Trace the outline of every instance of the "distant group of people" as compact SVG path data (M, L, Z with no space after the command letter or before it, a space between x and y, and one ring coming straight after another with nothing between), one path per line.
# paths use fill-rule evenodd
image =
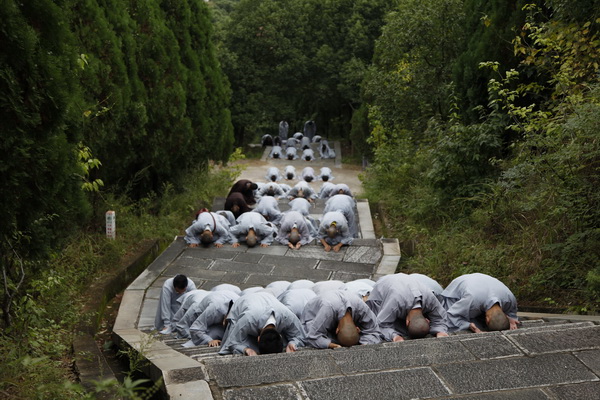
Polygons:
M347 184L334 184L330 181L334 179L331 168L323 167L317 176L313 168L307 167L302 170L299 181L294 187L277 181L297 179L295 168L289 164L282 173L277 167L268 167L265 183L256 183L246 179L237 181L232 187L225 201L224 209L213 212L205 209L198 213L196 218L186 230L185 240L189 246L212 245L220 247L228 243L237 248L242 242L251 247L258 245L265 247L271 245L274 240L293 249L297 249L316 240L323 245L325 251L339 251L343 245L350 245L358 235L358 224L355 216L356 204L350 189ZM317 221L310 213L312 205L317 198L326 199L323 215ZM318 194L308 183L318 180L323 182ZM279 207L280 199L288 201L289 210L282 213Z
M310 120L304 124L303 132L297 132L288 138L289 124L285 121L280 121L278 135L274 136L266 133L261 139L261 143L263 147L272 146L269 157L275 159L280 159L295 160L299 158L306 161L312 161L316 159L315 153L312 147L317 147L321 159L331 159L336 157L336 153L329 145L327 140L316 134L316 125L314 121Z
M433 279L425 275L397 273L379 278L376 282L369 279L360 279L346 283L335 280L316 282L302 279L293 282L277 281L264 287L253 287L243 290L232 284L220 284L209 291L197 289L192 281L183 275L168 279L163 285L155 320L155 328L163 334L175 334L180 338L189 339L183 347L202 345L220 347L219 354L238 354L253 355L296 351L301 347L324 349L385 342L395 342L432 336L443 337L455 331L470 331L475 332L517 329L517 302L511 291L498 279L481 273L467 274L454 279L445 289Z

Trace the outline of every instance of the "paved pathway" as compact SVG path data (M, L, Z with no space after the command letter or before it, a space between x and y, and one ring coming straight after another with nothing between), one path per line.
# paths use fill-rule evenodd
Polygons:
M243 288L266 284L278 280L310 279L314 280L337 279L345 281L365 277L375 279L381 275L394 272L400 257L397 240L375 240L368 202L358 202L357 211L362 238L339 253L327 253L317 244L302 247L298 252L276 244L266 248L187 248L180 236L125 290L117 320L113 328L115 340L122 347L134 347L150 360L144 371L154 380L163 378L165 397L176 399L361 399L447 399L451 398L484 399L600 399L600 326L584 318L530 315L518 331L453 335L448 338L435 338L331 350L303 349L296 353L254 357L217 355L217 349L204 346L186 349L180 345L185 341L157 335L151 330L161 285L169 277L181 272L192 278L199 288L209 289L220 283L231 283ZM319 201L312 212L315 217L321 216L323 204ZM213 209L220 208L223 199L216 199Z

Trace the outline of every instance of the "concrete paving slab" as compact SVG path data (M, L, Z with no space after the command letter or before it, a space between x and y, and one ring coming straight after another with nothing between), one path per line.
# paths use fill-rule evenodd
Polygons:
M352 281L358 279L371 279L373 278L372 274L362 273L349 273L341 271L336 271L331 275L330 279L333 280L340 280L344 282L347 282Z
M266 255L261 259L261 264L273 265L274 266L284 266L296 268L310 269L314 269L318 263L317 259L294 258L283 256L270 255Z
M277 385L258 387L254 388L232 389L226 390L223 396L224 400L245 400L268 399L278 399L301 400L302 398L300 392L296 386L289 384Z
M369 399L388 400L399 400L436 397L450 394L444 385L437 377L430 368L419 368L407 370L376 373L347 376L305 381L300 384L311 400L327 400L336 399L359 400Z
M268 247L263 247L257 246L253 248L246 248L246 254L254 254L269 255L282 256L286 254L288 248L285 246L276 245L272 245Z
M200 364L196 362L197 366L188 368L183 368L167 371L165 378L165 384L176 384L183 383L200 380L205 380L206 378Z
M135 328L135 325L143 305L144 297L144 292L140 290L125 290L123 294L116 319L112 329L115 330L131 329ZM157 302L155 306L156 308Z
M294 381L335 375L340 373L335 363L323 352L297 352L289 354L263 355L257 357L231 356L207 360L205 362L210 379L216 381L217 385L223 388L249 386L273 383Z
M173 384L168 386L168 394L171 399L186 400L195 400L200 399L207 400L211 400L213 399L211 391L209 386L207 382L203 380L198 380L196 381L190 382L182 384Z
M580 360L597 375L600 377L600 350L591 350L587 351L583 351L574 353L576 357Z
M382 252L379 247L371 246L357 246L354 242L353 245L348 248L345 255L343 259L344 262L355 263L362 263L375 264L379 261L382 256Z
M461 342L473 355L479 359L487 359L500 358L514 356L520 356L525 355L512 342L502 335L497 335L493 336L485 333L483 336L462 339Z
M462 394L510 389L520 389L557 384L563 384L593 381L598 379L586 366L570 354L546 354L527 358L521 357L462 363L442 365L436 367L437 372L455 394Z
M351 273L372 274L374 271L374 264L370 264L354 262L330 261L320 261L317 267L317 269L329 270L334 271L341 271Z
M536 354L560 351L568 351L592 349L600 349L600 326L595 325L590 327L574 329L568 329L555 331L535 332L528 332L520 334L511 334L509 338L530 354Z
M146 292L145 298L148 299L154 299L158 300L160 298L160 294L162 290L162 288L160 287L151 287L147 289Z
M186 257L201 259L227 259L232 260L237 254L237 252L232 252L224 250L225 247L221 248L215 248L214 246L210 247L186 248L183 253Z
M284 265L273 267L272 275L278 276L282 276L293 277L293 280L302 279L306 279L314 281L328 280L331 275L331 271L327 270L322 270L299 268L291 266Z
M239 271L249 273L256 273L269 274L273 269L273 265L268 265L264 263L247 263L234 261L224 260L215 260L211 270L218 271Z
M345 246L341 248L340 252L336 253L332 251L326 253L321 245L317 245L315 246L304 246L297 250L288 250L285 254L286 257L309 258L314 259L327 260L342 261L347 247Z
M142 325L144 326L148 325L149 322L152 327L154 324L154 320L158 306L158 299L145 299L142 305L141 311L139 313L139 321L138 325ZM132 320L135 321L136 319ZM132 317L133 318L133 314Z
M250 274L245 272L231 271L227 271L223 277L221 278L221 282L234 284L239 286L241 284L245 283L248 278Z
M400 256L390 256L384 254L381 259L379 264L377 267L376 274L378 277L383 276L390 274L394 274L395 273L401 258Z
M398 240L396 239L391 239L387 238L381 240L383 247L383 251L384 255L396 256L400 256L401 254Z
M170 267L182 267L195 268L208 269L212 262L212 259L200 259L196 257L184 256L180 256L171 263Z
M261 260L264 256L263 254L253 253L249 253L245 252L237 255L234 259L234 261L240 262L253 263L257 263L261 261Z
M378 239L372 238L373 239L358 238L353 240L353 246L362 246L377 247L381 247L381 244Z
M511 331L505 331L504 334L508 336L515 335L520 335L526 333L540 332L547 331L556 331L569 330L597 326L592 322L581 322L571 323L567 320L563 320L562 324L558 324L554 322L549 323L545 323L542 325L531 326L527 326Z
M449 341L442 338L435 340L428 340L408 341L401 343L392 343L388 345L356 346L351 348L332 351L331 356L345 374L393 369L399 369L425 366L431 364L439 364L464 361L475 360L474 356L467 351L459 341Z
M600 398L600 382L591 382L587 383L582 383L562 386L558 386L554 387L548 389L551 393L555 395L557 399L582 400L587 400L596 399Z
M539 389L529 389L525 390L512 390L497 392L488 393L455 397L452 397L452 399L470 400L550 400L550 398L543 390Z

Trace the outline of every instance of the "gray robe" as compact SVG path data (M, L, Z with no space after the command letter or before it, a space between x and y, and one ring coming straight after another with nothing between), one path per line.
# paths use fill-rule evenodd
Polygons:
M269 293L263 292L257 292L240 297L234 304L227 318L228 324L223 339L219 354L244 354L245 348L250 348L258 353L257 337L269 318L273 315L276 321L275 325L276 329L282 336L285 342L300 347L304 345L305 335L299 320L290 310Z
M294 160L298 159L297 150L295 147L287 147L286 150L286 159L289 160Z
M174 278L169 278L163 284L155 317L154 327L158 330L162 329L164 327L170 326L172 318L178 310L181 304L177 301L183 294L178 294L175 290L173 283ZM188 278L188 284L184 293L197 289L194 282Z
M287 290L297 289L304 288L311 289L314 287L315 283L309 280L305 279L302 279L291 282L291 283Z
M174 315L171 321L171 325L175 331L176 325L183 317L188 310L195 304L201 301L205 297L210 293L205 290L200 289L196 289L185 293L176 300L180 303L180 307Z
M352 197L352 193L348 185L346 184L340 183L342 184L336 184L333 188L330 193L330 197L331 196L339 194L344 194Z
M332 191L335 187L336 185L330 182L324 182L320 189L318 197L321 199L325 199L329 198Z
M274 239L273 234L276 230L275 226L269 222L260 214L257 212L253 211L251 212L247 212L239 216L237 220L237 225L236 225L230 229L232 235L235 237L236 241L244 241L250 229L254 229L255 232L261 244L270 245Z
M452 281L442 293L444 307L447 311L447 320L449 329L451 332L463 330L468 330L471 322L475 323L480 329L485 329L485 323L483 319L486 311L492 307L497 302L507 316L511 318L517 320L517 300L509 288L496 278L480 273L473 273L460 276Z
M353 241L353 236L348 226L345 216L341 212L333 211L325 214L322 218L317 237L319 239L324 239L329 245L334 246L340 243L347 245L351 245ZM338 229L338 234L334 238L330 238L327 234L327 230L334 221Z
M301 174L301 178L306 181L309 182L317 180L314 169L311 167L306 167L302 170Z
M333 211L338 211L342 213L345 217L349 227L350 233L354 238L358 238L358 226L356 222L355 214L356 204L355 200L351 197L343 194L336 194L329 198L326 202L324 210L324 214Z
M311 288L318 296L324 293L331 292L339 290L342 290L345 283L339 280L328 280L324 281L320 281L315 283Z
M295 179L296 177L296 172L295 167L291 165L287 165L284 170L284 175L285 179L290 180Z
M303 150L301 158L306 161L312 161L315 159L314 152L312 149L307 149Z
M360 330L359 344L373 344L381 342L381 334L376 319L376 317L366 304L356 295L348 292L340 291L333 291L324 293L313 298L306 304L301 319L303 327L306 333L306 345L316 348L326 349L332 341L336 343L336 329L340 320L344 315L349 307L350 308L354 323Z
M265 176L266 180L269 181L274 181L272 182L278 181L282 179L281 173L277 167L269 167Z
M310 224L301 213L294 211L288 211L282 215L281 223L276 240L283 245L289 245L289 235L293 227L297 227L300 235L300 244L305 245L311 242L314 238L311 234Z
M205 345L212 340L218 340L222 339L225 329L223 325L223 321L229 309L230 302L235 302L239 297L239 295L230 291L223 290L221 291L212 292L200 302L196 304L189 316L186 313L186 318L177 325L177 330L180 334L182 330L188 333L187 337L191 339L195 345Z
M291 282L285 280L282 280L278 281L274 281L268 284L265 288L265 290L267 290L277 298L280 294L287 290L291 284Z
M279 122L279 128L278 132L280 137L282 140L286 140L288 135L289 127L289 125L287 121L283 120Z
M322 159L328 159L335 158L336 154L334 150L330 148L330 147L327 140L322 140L320 144L319 145L319 152Z
M283 152L281 146L273 146L270 153L269 157L272 158L279 159L283 158Z
M255 208L254 207L254 212L261 214L266 220L275 224L278 226L282 217L282 213L279 208L278 201L273 197L269 196L265 196L260 198Z
M200 236L207 227L213 232L213 239L216 244L234 243L234 239L229 230L230 224L226 218L218 214L211 212L204 212L199 214L195 222L185 230L186 235L184 239L189 244L200 244Z
M431 290L432 292L441 303L443 302L443 298L441 295L443 291L443 287L439 283L433 279L425 275L416 273L411 273L410 276L415 279L416 279L423 285Z
M278 300L289 309L300 319L305 306L307 302L317 296L315 292L308 288L300 288L296 289L289 289L285 291L278 296Z
M304 198L308 200L316 199L317 195L315 191L310 186L306 181L300 181L287 193L287 197L292 199L299 197ZM302 196L300 196L300 191L302 188Z
M277 198L284 195L285 193L281 186L276 183L272 182L270 182L261 186L257 191L257 197L267 196L269 195L268 193L270 189L273 189L273 197Z
M224 283L223 284L219 284L211 288L210 291L214 292L215 291L230 291L235 293L239 295L241 294L241 289L237 286L232 284Z
M330 181L334 179L334 177L332 174L332 170L328 167L323 167L320 169L320 173L318 177L321 180L326 181Z
M382 333L385 340L392 341L395 336L407 336L406 317L412 308L421 308L423 314L430 322L430 333L434 335L441 332L447 332L446 313L443 307L430 290L408 275L401 273L381 277L376 283L372 290L366 303L376 315Z

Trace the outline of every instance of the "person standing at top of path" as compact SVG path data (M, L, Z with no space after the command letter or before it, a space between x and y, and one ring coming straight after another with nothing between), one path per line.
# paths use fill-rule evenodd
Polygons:
M287 121L283 120L279 122L279 128L278 132L279 136L282 140L287 140L289 129L289 125Z
M330 147L327 140L322 140L319 146L320 157L323 159L332 159L336 157L336 154L334 150L330 148Z
M478 333L485 329L492 331L509 330L517 329L518 322L517 313L517 302L515 297L508 287L497 279L488 275L479 273L473 273L460 276L453 280L442 293L443 305L447 311L447 317L448 327L451 332L469 330Z
M308 137L311 140L311 142L316 133L316 124L313 120L309 120L305 122L304 127L304 136Z
M181 304L177 301L184 293L197 289L193 281L184 275L180 274L172 278L167 279L162 286L160 297L155 317L154 326L161 334L170 334L172 331L172 318L178 310Z

